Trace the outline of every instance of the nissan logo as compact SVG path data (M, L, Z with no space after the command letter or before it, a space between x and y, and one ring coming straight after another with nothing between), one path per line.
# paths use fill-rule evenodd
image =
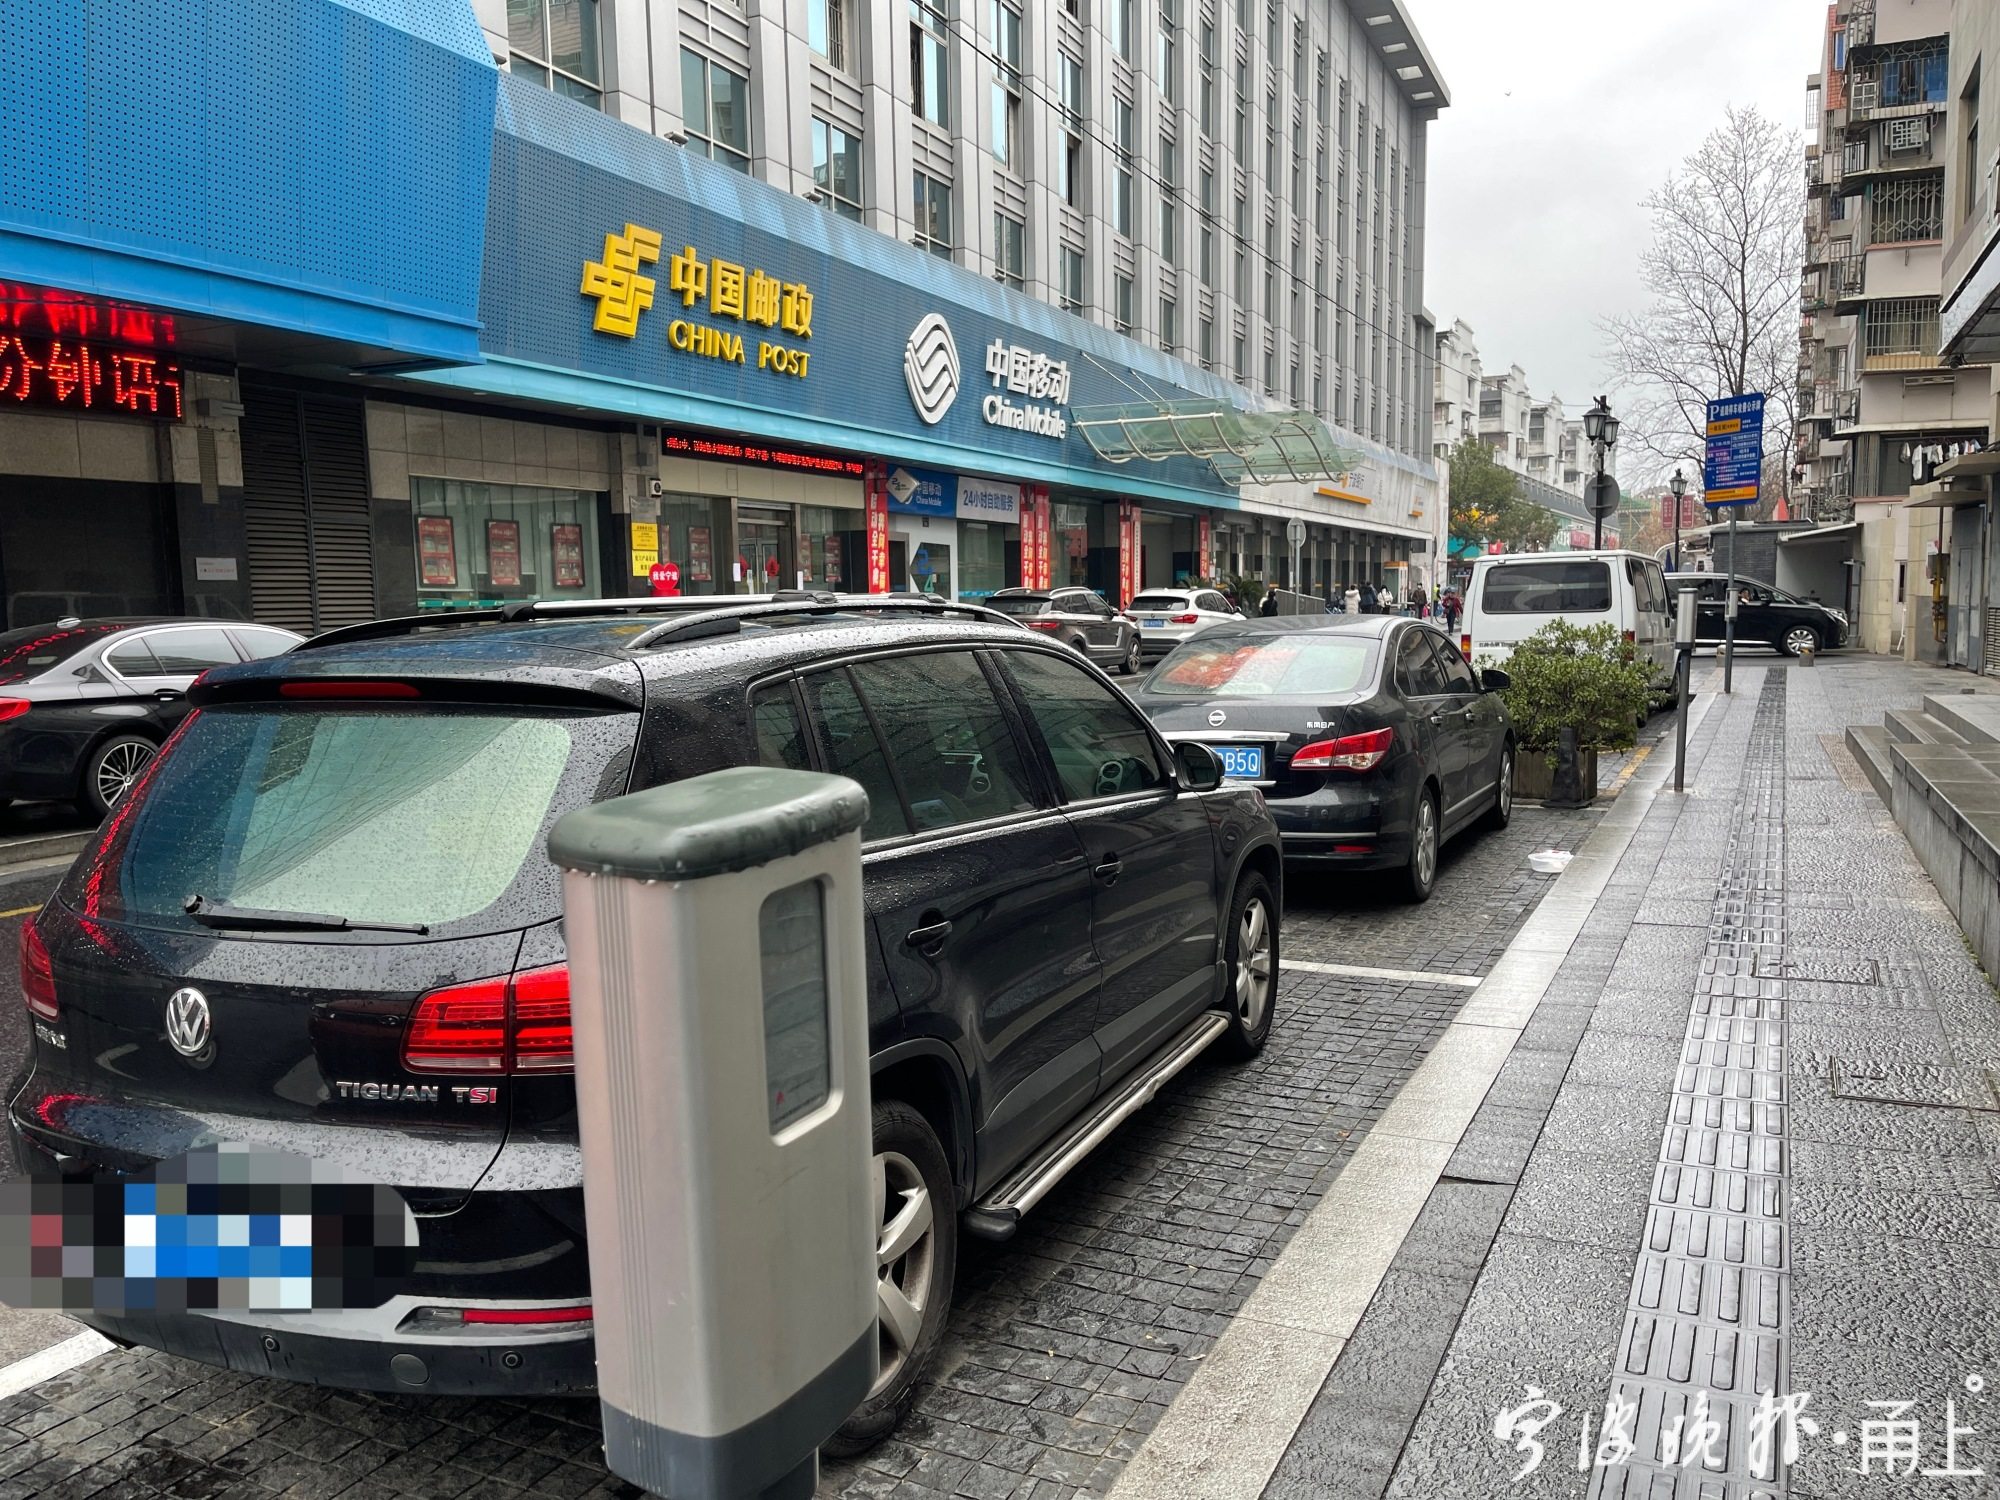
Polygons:
M167 1038L176 1051L185 1057L194 1058L203 1053L210 1043L212 1028L211 1012L205 995L197 989L189 987L176 990L168 997L165 1007L165 1022Z
M1220 709L1215 709L1208 716L1208 722L1211 727L1220 727L1226 723L1226 713Z
M931 313L922 318L910 336L905 350L905 375L911 398L920 417L926 425L934 425L943 419L958 394L960 375L959 356L950 330L941 314Z

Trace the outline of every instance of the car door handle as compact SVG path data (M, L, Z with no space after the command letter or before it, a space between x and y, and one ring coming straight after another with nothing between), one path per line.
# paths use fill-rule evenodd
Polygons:
M1093 868L1094 876L1108 885L1114 883L1121 872L1121 863L1117 854L1113 853Z
M925 918L935 918L909 932L906 937L907 945L929 955L934 954L953 930L953 923L934 912L926 912Z
M152 695L157 701L166 702L178 700L185 697L185 693L181 689L167 688L155 689Z

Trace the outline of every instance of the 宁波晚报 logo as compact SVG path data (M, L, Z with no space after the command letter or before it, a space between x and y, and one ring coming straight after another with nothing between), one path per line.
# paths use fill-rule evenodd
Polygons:
M949 327L940 314L932 313L925 316L912 332L905 349L905 372L907 385L915 408L926 425L934 425L943 419L958 394L960 379L959 356Z

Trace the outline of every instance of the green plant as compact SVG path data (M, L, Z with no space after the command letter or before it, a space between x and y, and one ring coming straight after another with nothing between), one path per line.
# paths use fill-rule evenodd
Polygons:
M1268 587L1262 580L1232 574L1228 581L1229 589L1245 612L1254 614Z
M1481 665L1501 665L1512 680L1503 695L1520 744L1526 751L1553 751L1564 728L1577 730L1579 749L1623 749L1631 746L1652 694L1651 669L1610 623L1582 627L1557 619L1517 645L1505 663L1482 661Z

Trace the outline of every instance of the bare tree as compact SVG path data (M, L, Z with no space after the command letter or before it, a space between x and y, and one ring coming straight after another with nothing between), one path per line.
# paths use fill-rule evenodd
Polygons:
M1803 150L1797 135L1756 110L1731 107L1724 121L1644 203L1658 227L1639 264L1651 300L1639 313L1603 319L1629 463L1621 465L1634 485L1657 481L1680 465L1697 486L1705 447L1706 405L1712 399L1761 391L1767 395L1764 435L1767 476L1776 475L1780 489L1767 484L1758 513L1765 516L1788 489L1797 403L1801 266L1804 231Z

